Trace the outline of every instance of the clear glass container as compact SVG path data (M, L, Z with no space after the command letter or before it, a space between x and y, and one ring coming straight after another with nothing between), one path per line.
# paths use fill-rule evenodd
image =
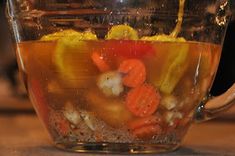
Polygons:
M230 18L229 3L224 0L205 0L201 1L195 0L51 0L17 0L8 0L7 9L7 14L16 42L17 48L16 52L19 68L31 100L38 115L57 147L76 152L133 153L154 153L174 150L179 146L193 120L204 120L213 117L224 105L228 106L234 99L234 87L220 97L210 99L206 98L215 76L220 57L223 42L228 22Z

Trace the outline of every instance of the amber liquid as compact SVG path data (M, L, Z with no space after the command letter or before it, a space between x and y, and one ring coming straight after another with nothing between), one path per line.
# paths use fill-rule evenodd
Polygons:
M55 140L58 142L114 142L129 143L143 141L161 142L161 139L174 133L177 137L177 130L185 127L190 121L194 109L199 103L209 90L215 74L219 60L221 49L218 45L196 42L153 42L116 40L118 41L81 41L80 46L64 49L64 51L58 52L56 41L40 42L42 41L23 42L18 44L18 55L25 68L20 70L24 72L30 97L38 114ZM109 66L111 71L116 71L123 60L130 59L136 59L140 60L144 63L146 70L146 78L145 83L152 85L160 94L161 98L160 105L152 115L156 115L161 118L161 133L154 134L150 137L146 135L135 136L128 127L128 123L133 120L141 118L134 115L129 111L125 104L125 100L130 88L124 86L124 90L119 96L113 97L105 96L97 85L97 78L102 74L92 60L91 56L93 52L98 52ZM81 119L76 124L72 123L65 115L67 105L80 114ZM166 96L174 97L176 104L169 109L162 101ZM167 118L169 112L179 112L181 116L177 118ZM169 85L164 88L163 83ZM165 82L168 76L169 83ZM175 121L178 121L176 126ZM88 119L86 118L88 113Z

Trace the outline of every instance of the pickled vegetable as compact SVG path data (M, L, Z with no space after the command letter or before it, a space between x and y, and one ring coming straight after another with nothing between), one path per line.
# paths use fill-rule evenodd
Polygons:
M95 90L92 90L87 93L87 97L88 105L89 109L93 111L97 117L101 119L109 125L113 127L123 127L132 117L131 113L128 111L124 103L121 99L115 98L108 98L101 94L100 94L98 90L94 89Z
M89 50L86 44L83 40L97 40L96 35L90 32L86 32L82 33L78 32L63 37L61 37L57 42L57 44L53 60L52 60L55 64L58 69L61 78L64 82L64 83L68 84L72 86L78 86L82 87L86 86L97 71L97 70L94 65L90 64L91 60L90 59L86 59L90 54Z
M114 26L111 28L106 36L107 41L108 40L112 39L119 40L121 39L126 40L137 40L138 38L138 34L135 29L134 29L131 27L127 25L117 25L115 26Z

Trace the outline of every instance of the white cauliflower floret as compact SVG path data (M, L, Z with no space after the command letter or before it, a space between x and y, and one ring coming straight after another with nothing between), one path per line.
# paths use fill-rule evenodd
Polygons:
M166 112L165 115L165 120L171 127L174 123L174 120L177 119L182 119L183 117L182 113L175 111L168 111L170 112Z
M63 113L66 119L73 124L76 125L81 121L80 113L78 112L70 102L67 102L65 105Z
M81 117L84 121L87 126L93 131L95 130L95 128L92 121L92 117L89 113L85 111L81 111Z
M82 122L83 121L90 129L94 131L95 130L94 126L92 122L92 118L91 114L88 113L88 112L81 110L80 111L76 110L76 108L71 104L73 103L67 102L65 105L63 112L63 113L65 117L69 122L75 126L78 126L80 122Z
M98 79L97 84L100 90L107 96L118 96L123 92L124 88L122 82L122 77L120 73L113 71L111 72L109 72L101 74Z
M171 95L168 95L164 96L161 100L160 105L161 105L167 109L167 110L171 110L177 106L178 102L177 98L175 96Z

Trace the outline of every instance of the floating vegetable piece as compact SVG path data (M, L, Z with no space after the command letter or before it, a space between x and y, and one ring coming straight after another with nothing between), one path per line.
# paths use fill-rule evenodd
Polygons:
M166 123L168 123L169 127L170 126L174 125L175 120L178 119L182 119L183 117L182 113L181 113L177 111L169 111L164 114L164 115Z
M114 26L111 28L106 36L107 41L108 40L113 39L118 40L122 39L123 40L137 40L138 38L138 33L131 27L127 25L117 25L115 26Z
M47 87L48 93L57 94L63 94L63 90L60 85L57 81L53 81L53 80L49 82L48 83Z
M57 44L53 60L57 68L61 78L64 82L73 87L86 87L93 77L97 72L97 70L93 64L91 59L88 58L90 58L89 47L88 49L86 42L83 40L97 40L96 36L90 32L85 32L83 33L77 32L72 34L64 36L57 41Z
M120 73L113 71L111 72L109 72L101 74L98 78L97 85L102 92L107 96L119 96L124 90L124 88L122 84L122 77Z
M91 114L86 111L80 111L80 115L81 117L89 128L93 131L95 130L95 128L92 121L92 117Z
M57 132L61 135L64 136L68 135L70 127L68 122L66 120L62 119L57 119L59 120L55 122L57 122L56 126L57 124L56 128Z
M34 106L36 111L38 115L43 121L45 124L48 124L49 116L49 112L48 103L46 98L44 94L42 86L39 80L35 79L30 79L29 82L29 88L31 91L29 92L30 94L31 99L34 104L35 102L35 105ZM47 126L49 125L45 125Z
M63 112L64 115L66 119L70 122L75 125L78 125L81 120L80 114L72 104L73 103L67 102L65 105Z
M166 95L162 97L160 104L162 106L168 110L170 110L176 107L178 103L178 101L176 97L172 95Z
M105 62L104 58L100 55L98 54L100 53L94 52L93 52L91 56L93 62L98 68L101 72L105 72L110 70L110 68L106 62Z
M160 135L162 133L162 129L160 125L156 124L152 124L154 125L149 125L141 127L137 129L133 130L133 135L134 135L139 138L144 139L149 139L156 135Z
M187 41L183 38L177 38L173 36L165 35L154 35L156 36L146 37L142 37L141 40L153 41L170 42L177 42L174 44L170 44L169 42L169 48L165 48L163 49L168 51L158 51L158 55L160 53L167 53L168 55L164 63L162 71L158 78L160 77L160 79L152 80L155 86L159 87L160 91L161 91L166 94L170 94L174 89L179 81L183 75L183 74L187 67L187 61L189 46L187 43L181 43Z
M166 133L172 133L172 131L175 131L178 127L182 126L186 126L189 121L189 118L183 117L183 114L181 112L175 111L167 111L169 112L165 112L163 116L164 116L166 124Z
M153 86L146 84L144 84L135 88L131 89L127 95L126 100L126 105L129 111L135 115L136 116L141 117L145 117L153 114L157 109L160 102L160 94L157 92Z
M159 115L153 115L146 117L142 118L138 118L131 121L128 124L129 129L132 131L133 135L134 135L139 138L144 139L152 138L154 135L158 135L162 133L162 117Z
M121 57L125 59L142 59L145 57L153 57L156 51L152 43L138 40L124 40L126 41L120 40L111 40L105 43L104 50L108 55L116 56L117 57Z
M128 124L129 129L133 130L147 125L157 124L161 125L162 123L162 117L159 115L153 115L146 117L142 118L138 118L130 121Z
M53 129L54 127L56 131L59 135L66 136L69 134L70 130L70 125L68 121L64 118L63 114L55 111L50 111L50 122L53 126Z
M69 30L65 30L57 32L51 34L45 35L41 37L40 41L52 41L60 39L65 36L68 36L81 35L81 33L71 29L67 29Z
M170 94L174 89L179 81L182 77L187 68L188 64L187 63L188 51L189 47L188 44L184 44L180 43L179 44L175 44L175 45L170 47L169 52L170 50L169 55L166 62L167 62L163 68L164 68L163 78L159 89L164 93L166 94Z
M127 123L132 117L131 113L129 112L125 106L124 102L117 98L107 98L96 89L89 91L87 95L88 106L91 111L94 112L97 117L101 119L109 125L113 127L121 127Z
M85 40L98 40L97 36L96 35L96 34L89 30L82 33L83 36L82 39Z
M169 42L185 42L186 40L182 37L178 37L178 38L163 34L163 35L146 36L144 36L140 39L146 41L154 41Z
M144 83L144 82L146 78L146 71L145 66L141 60L135 59L127 59L129 60L124 60L120 65L118 69L119 72L124 74L123 80L123 84L129 87L136 87Z

